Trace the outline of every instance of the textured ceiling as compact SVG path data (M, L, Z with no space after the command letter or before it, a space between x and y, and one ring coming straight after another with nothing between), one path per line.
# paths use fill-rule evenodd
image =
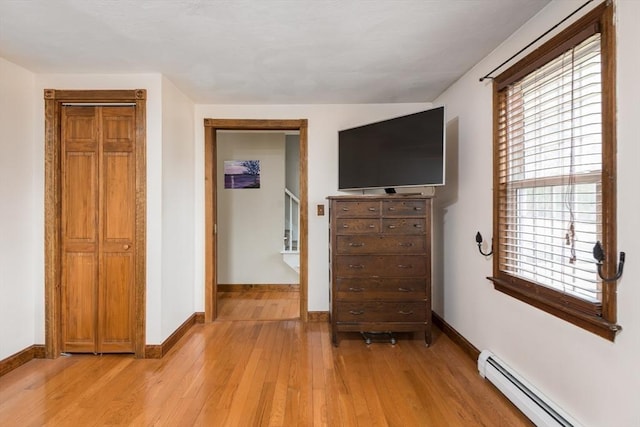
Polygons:
M432 100L548 3L548 0L68 0L0 0L0 56L37 73L162 73L196 103L237 104L290 104L428 102Z

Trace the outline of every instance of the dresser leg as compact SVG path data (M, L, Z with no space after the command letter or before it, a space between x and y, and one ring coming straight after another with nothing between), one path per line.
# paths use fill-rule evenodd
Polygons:
M425 343L427 347L429 347L431 343L432 338L430 330L426 330L425 333Z

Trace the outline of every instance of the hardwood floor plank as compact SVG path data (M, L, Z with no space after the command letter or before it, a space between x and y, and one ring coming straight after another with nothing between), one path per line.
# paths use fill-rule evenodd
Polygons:
M295 291L274 291L262 290L258 285L244 290L238 290L219 292L218 307L219 312L218 316L218 320L277 320L294 319L299 318L299 292Z
M455 344L436 328L432 346L426 347L419 334L400 335L397 344L375 343L367 346L357 334L342 333L340 348L332 345L327 323L302 323L298 320L264 321L221 321L208 324L196 324L186 334L162 359L138 359L125 355L77 355L52 360L40 359L32 360L0 378L0 425L4 427L41 426L100 426L104 425L149 426L489 426L532 426L530 422L490 384L478 375L474 362Z

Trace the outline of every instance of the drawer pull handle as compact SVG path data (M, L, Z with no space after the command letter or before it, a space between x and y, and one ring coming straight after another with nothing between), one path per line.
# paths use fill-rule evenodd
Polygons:
M372 207L369 207L368 210L372 212L376 211L376 208Z
M343 224L343 226L342 227L346 229L347 228L349 228L349 225L347 224Z
M414 224L414 227L417 228L422 228L422 225L420 224Z
M372 229L376 227L375 226L374 224L369 224L368 228Z
M412 290L413 289L402 288L404 287L400 287L399 286L398 291L403 292L411 292Z
M350 287L348 290L351 292L363 292L364 290L365 289L361 287L359 288Z
M395 211L395 208L393 207L389 207L388 210L391 211Z
M423 210L422 209L421 207L414 207L414 210L419 211Z
M410 264L404 265L405 264L401 264L397 265L398 268L405 269L409 269L414 267Z
M388 228L390 229L394 229L398 227L395 225L389 225Z
M349 211L349 208L345 207L342 207L342 211Z
M362 247L366 245L363 243L354 243L352 242L348 244L350 245L348 246L353 247Z
M412 247L414 244L410 242L402 242L398 244L400 245L398 246L405 247Z
M407 311L401 310L397 312L402 315L411 315L415 313L411 310L412 311Z
M349 268L356 269L363 269L364 267L364 265L360 264L357 265L353 264L349 264Z
M350 314L356 316L365 314L363 310L358 311L352 310L349 311Z

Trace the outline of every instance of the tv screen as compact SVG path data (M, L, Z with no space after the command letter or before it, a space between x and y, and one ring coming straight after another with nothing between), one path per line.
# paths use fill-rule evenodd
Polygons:
M338 190L345 190L445 185L445 161L444 106L425 111L340 131L338 134L339 154Z

